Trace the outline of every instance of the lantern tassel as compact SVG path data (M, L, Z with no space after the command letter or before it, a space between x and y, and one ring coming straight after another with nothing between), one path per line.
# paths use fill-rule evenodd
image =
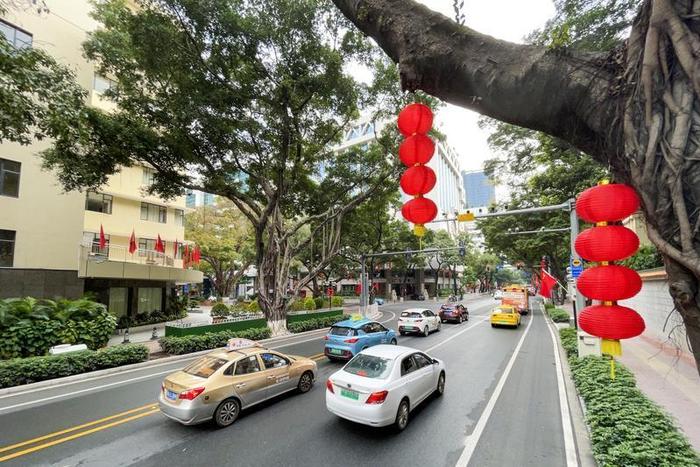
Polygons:
M613 356L611 354L610 359L610 376L611 380L614 380L615 378L615 361Z

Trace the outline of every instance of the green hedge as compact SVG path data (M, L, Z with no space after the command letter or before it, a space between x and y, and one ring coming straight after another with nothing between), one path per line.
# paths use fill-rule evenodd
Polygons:
M584 358L578 358L576 347L576 331L572 329L561 329L560 334L563 346L566 351L576 387L586 406L586 419L590 429L594 457L600 466L700 466L700 459L687 440L668 415L637 388L633 374L622 365L616 362L616 379L610 380L610 361L601 357L588 356Z
M568 323L570 320L570 315L564 310L560 308L547 308L546 310L548 314L553 321L557 323Z
M332 326L335 323L350 318L349 314L341 316L334 316L311 319L289 323L288 321L287 327L290 332L295 333L303 332Z
M293 315L287 315L287 324L298 323L298 322L324 318L336 318L338 321L343 314L343 309L338 309L303 314Z
M266 327L239 331L228 330L214 333L207 333L203 335L191 335L179 337L164 337L159 340L162 349L167 353L177 355L224 347L229 339L236 337L254 340L261 340L271 337L271 330Z
M199 326L185 327L165 326L165 336L170 337L179 337L195 335L201 335L209 333L216 333L224 331L236 331L238 332L251 329L263 328L267 328L267 321L263 318L259 318L255 319L215 324Z
M51 356L41 356L0 361L0 388L15 386L88 372L97 370L146 361L149 354L147 346L137 344L127 344L94 351L88 350Z

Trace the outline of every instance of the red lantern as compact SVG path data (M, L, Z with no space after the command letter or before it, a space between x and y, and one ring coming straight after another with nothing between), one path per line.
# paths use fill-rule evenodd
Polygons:
M430 108L424 104L416 103L408 105L401 110L398 117L398 127L400 132L405 136L411 136L417 134L425 134L431 129L433 120L433 114Z
M614 261L621 260L630 256L636 252L639 246L639 240L636 234L631 230L622 226L602 226L585 230L578 235L575 242L575 248L579 255L585 259L591 261Z
M630 298L637 294L641 290L642 282L640 277L637 272L627 267L616 265L609 265L590 268L585 270L578 279L577 284L577 289L586 297L592 299L606 301L615 301Z
M404 165L411 167L417 164L427 164L433 156L435 149L435 145L431 138L422 134L416 134L405 139L401 144L399 148L399 155L400 159Z
M616 305L609 306L601 305L596 305L585 308L579 316L579 325L583 330L592 335L600 337L604 339L616 340L636 337L644 331L645 325L643 318L635 311L627 307Z
M418 197L408 201L408 202L403 205L402 210L402 215L406 220L415 224L424 224L433 220L437 214L437 205L431 200L424 197Z
M627 185L621 184L602 184L588 189L581 193L576 201L576 213L583 219L589 222L616 221L622 220L634 213L639 207L639 199L633 188Z
M400 182L401 187L404 192L409 195L420 195L428 193L436 185L436 176L433 170L429 167L422 165L419 165L408 168L401 177Z

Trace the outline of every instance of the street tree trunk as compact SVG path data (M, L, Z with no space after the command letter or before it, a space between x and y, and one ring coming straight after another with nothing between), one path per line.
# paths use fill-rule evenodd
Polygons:
M362 31L373 38L399 66L403 88L410 91L420 89L448 102L468 108L505 122L544 132L569 142L611 169L617 181L631 184L639 192L650 238L664 256L671 296L685 323L687 336L700 369L700 85L700 0L644 0L627 41L608 53L591 53L559 48L513 44L473 31L411 0L333 0L337 7Z

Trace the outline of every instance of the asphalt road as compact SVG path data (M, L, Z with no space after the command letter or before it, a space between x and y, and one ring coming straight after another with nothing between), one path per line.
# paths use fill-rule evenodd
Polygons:
M448 370L445 397L427 400L412 413L408 428L401 433L354 424L335 417L326 410L324 400L325 380L342 365L319 359L319 376L310 393L285 395L246 411L233 426L219 430L209 423L191 427L181 426L160 414L155 403L163 376L187 364L181 361L25 394L0 396L0 460L4 465L109 466L121 465L168 466L216 465L257 466L376 465L567 466L565 441L553 349L552 337L540 312L525 317L519 329L490 328L487 313L495 303L489 296L466 299L472 319L460 325L443 324L442 330L427 337L401 337L398 343L422 350L445 361ZM322 333L288 338L270 346L291 354L314 356L323 352ZM395 329L398 312L413 305L438 307L433 301L381 306L384 324Z

